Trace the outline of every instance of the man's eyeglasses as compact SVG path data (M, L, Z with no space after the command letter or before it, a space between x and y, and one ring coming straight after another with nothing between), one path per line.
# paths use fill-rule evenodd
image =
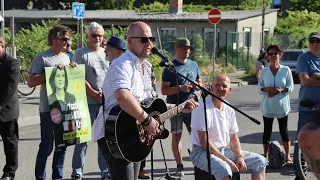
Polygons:
M103 36L104 35L94 34L90 34L92 38L98 38L96 37L102 38Z
M268 53L269 56L276 56L280 53L276 52L274 53Z
M318 43L319 44L320 43L320 39L310 39L309 42L311 44Z
M155 37L130 37L133 38L140 38L141 43L145 44L146 43L150 40L151 42L155 42Z

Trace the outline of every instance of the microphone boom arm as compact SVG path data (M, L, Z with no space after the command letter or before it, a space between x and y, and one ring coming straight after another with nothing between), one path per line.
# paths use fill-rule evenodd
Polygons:
M176 73L177 74L181 77L182 77L201 89L203 93L208 94L216 98L222 102L229 106L249 119L255 123L259 125L261 124L260 121L259 121L256 119L243 112L229 103L222 99L218 97L213 93L207 89L201 86L195 82L191 80L185 76L176 71L171 65L168 60L166 61L161 61L159 65L166 68L172 72Z

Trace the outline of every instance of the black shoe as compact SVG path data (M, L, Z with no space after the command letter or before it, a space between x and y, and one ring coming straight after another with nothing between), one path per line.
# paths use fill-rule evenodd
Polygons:
M81 180L83 178L79 177L72 177L72 180Z
M4 174L1 178L0 180L14 180L14 176L10 176L9 174Z
M296 176L294 179L295 180L300 180L300 177L297 173Z

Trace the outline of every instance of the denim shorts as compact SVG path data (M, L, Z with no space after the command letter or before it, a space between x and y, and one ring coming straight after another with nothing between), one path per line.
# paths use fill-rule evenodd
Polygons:
M244 172L254 174L266 169L265 168L268 164L268 160L262 156L256 153L246 151L242 150L242 155L247 166L247 171ZM217 157L212 154L211 155L211 160L210 158L211 166L211 171L214 176L217 180L221 180L225 177L228 176L232 177L232 171L229 165L224 161ZM192 151L190 155L190 158L193 164L200 169L208 172L207 158L206 151L204 148L198 145L193 145L193 147ZM234 154L232 150L229 148L218 148L221 154L222 154L232 161L235 162L237 158Z
M182 113L178 115L173 117L170 119L171 123L171 133L175 134L180 133L182 132L183 128L183 124L184 122L186 126L189 133L190 135L191 133L191 113Z

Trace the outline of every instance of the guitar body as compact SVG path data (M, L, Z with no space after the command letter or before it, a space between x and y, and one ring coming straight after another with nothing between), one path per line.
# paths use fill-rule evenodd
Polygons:
M145 159L149 154L156 139L166 139L169 135L169 131L163 127L159 134L152 135L148 135L147 131L145 131L142 125L134 118L129 115L121 109L119 105L112 108L106 121L105 128L105 136L107 140L107 144L111 153L115 158L119 158L124 159L130 162L139 162ZM166 103L161 99L155 99L147 105L140 105L145 111L156 119L157 119L158 115L167 111Z

